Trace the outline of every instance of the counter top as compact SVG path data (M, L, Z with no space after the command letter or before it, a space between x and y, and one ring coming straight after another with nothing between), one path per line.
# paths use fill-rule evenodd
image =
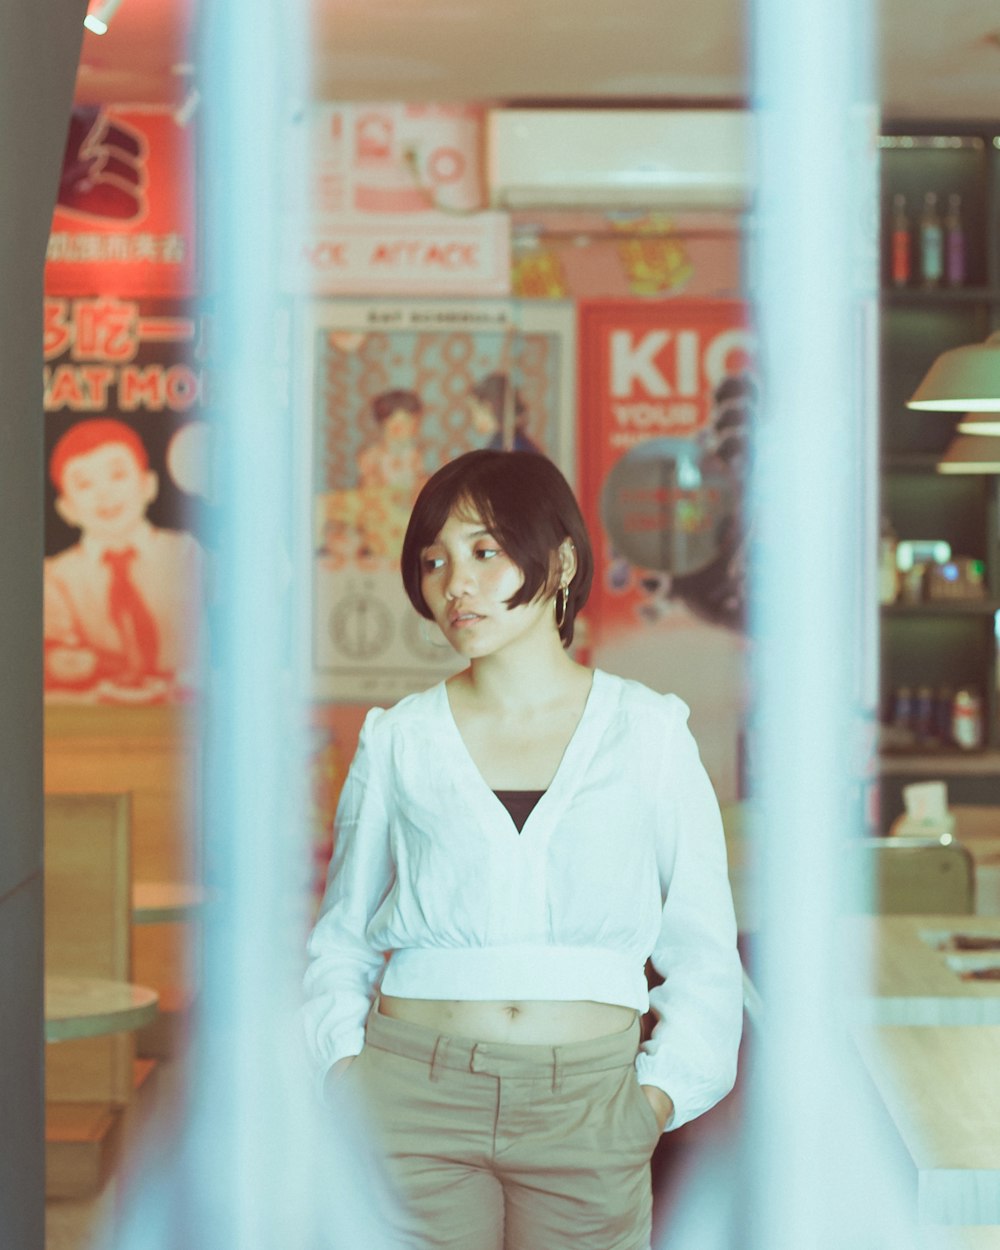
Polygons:
M1000 1250L1000 1226L954 1226L948 1227L932 1226L922 1229L918 1244L919 1250Z
M1000 1025L1000 980L963 979L963 974L985 967L1000 966L1000 951L964 951L943 948L952 934L1000 938L1000 917L927 915L851 916L841 920L847 940L872 961L872 995L865 998L863 1016L871 1023L883 1025Z
M1000 1027L881 1027L857 1029L855 1039L865 1064L917 1170L917 1213L921 1223L985 1225L1000 1224L1000 1099Z

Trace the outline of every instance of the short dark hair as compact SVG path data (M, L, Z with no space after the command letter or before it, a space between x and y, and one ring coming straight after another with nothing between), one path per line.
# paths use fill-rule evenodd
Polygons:
M423 404L418 394L412 390L394 389L379 394L372 400L372 415L377 424L381 425L396 411L401 409L415 416L420 417L423 411Z
M469 451L444 465L428 479L416 499L402 546L401 565L403 583L411 603L424 618L433 619L422 593L421 553L434 542L452 511L466 508L476 513L521 571L525 581L507 603L509 608L536 600L553 591L553 558L567 537L575 548L577 568L568 590L566 609L559 632L565 647L572 643L575 617L588 598L593 577L594 563L591 545L577 501L563 474L551 460L535 452L484 450Z

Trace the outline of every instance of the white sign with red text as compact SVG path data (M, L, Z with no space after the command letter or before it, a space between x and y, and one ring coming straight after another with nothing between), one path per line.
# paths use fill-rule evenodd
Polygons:
M289 291L333 295L386 294L505 295L510 289L510 236L508 215L483 209L486 200L482 163L483 109L468 105L316 104L295 123L290 150L310 175L304 189L294 177L285 180L289 191L283 279Z

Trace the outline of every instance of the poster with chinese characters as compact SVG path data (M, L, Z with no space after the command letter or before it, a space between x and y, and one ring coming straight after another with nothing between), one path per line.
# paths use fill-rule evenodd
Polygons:
M197 270L195 218L195 165L192 132L178 124L171 109L136 106L107 107L76 105L72 111L48 247L45 280L48 294L70 296L109 291L128 297L172 297L196 294Z
M747 594L746 567L750 520L745 500L751 430L758 405L755 342L744 303L733 300L619 301L584 302L580 310L581 500L595 549L595 580L587 613L595 664L682 697L692 706L692 724L706 764L722 800L735 798L744 704Z
M488 447L546 453L571 476L574 463L574 319L571 306L518 304L507 301L441 302L332 302L311 307L304 332L310 393L305 399L314 415L311 455L312 692L317 698L354 702L391 702L456 670L460 663L435 626L417 615L404 594L398 557L412 504L425 480L442 464L469 450Z
M198 685L204 552L194 533L199 511L208 504L208 427L204 419L204 325L183 303L102 296L72 299L48 296L44 305L44 391L46 466L44 590L45 689L47 701L127 704L186 701Z

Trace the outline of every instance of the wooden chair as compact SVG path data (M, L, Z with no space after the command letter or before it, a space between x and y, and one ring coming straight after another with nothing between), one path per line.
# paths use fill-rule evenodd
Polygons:
M125 982L130 981L131 887L130 856L130 799L125 794L48 794L45 799L45 969L47 975L95 977ZM136 1078L134 1036L128 1032L52 1043L46 1046L46 1192L48 1197L79 1197L97 1192L115 1161L122 1110L131 1099Z
M872 882L871 911L880 914L972 914L975 909L974 862L968 850L958 843L943 844L936 840L895 836L860 839L850 848L869 874Z

